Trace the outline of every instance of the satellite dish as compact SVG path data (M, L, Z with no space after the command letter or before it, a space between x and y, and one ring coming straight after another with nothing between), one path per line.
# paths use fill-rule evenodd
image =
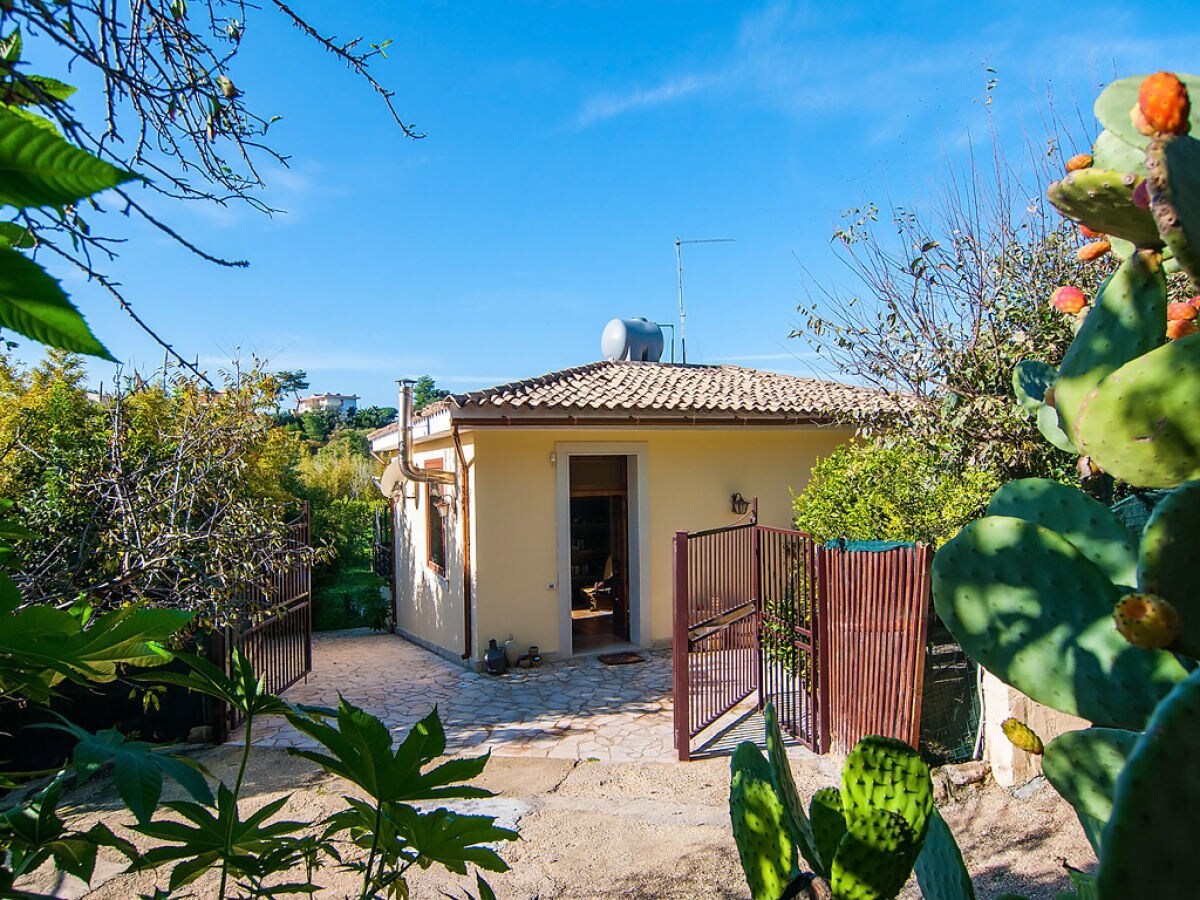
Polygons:
M399 483L403 480L403 476L400 470L398 457L391 460L387 465L379 480L379 486L384 496L390 497L394 494Z

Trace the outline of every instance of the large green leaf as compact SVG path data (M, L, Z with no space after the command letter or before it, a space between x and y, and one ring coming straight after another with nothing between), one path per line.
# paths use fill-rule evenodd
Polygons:
M384 809L398 831L420 855L420 864L435 862L460 875L465 874L468 862L488 871L505 872L509 867L494 850L485 845L503 841L517 840L519 835L514 831L496 826L494 818L480 815L461 815L446 809L437 809L427 813L422 813L407 805L388 804Z
M297 729L313 738L327 749L328 753L292 748L287 752L313 761L326 770L356 784L378 801L400 801L451 798L478 798L492 796L491 791L464 785L459 782L475 777L486 766L487 756L452 760L425 772L420 769L445 751L445 737L436 708L416 725L393 753L391 734L382 722L342 698L337 711L337 726L327 724L298 710L288 714L288 721Z
M25 77L24 81L9 79L0 84L0 104L11 106L31 105L40 106L49 106L67 99L76 92L76 88L56 79L44 76L32 75Z
M280 863L280 870L291 866L291 861L274 855L281 842L308 827L307 823L292 821L268 821L286 804L289 794L268 803L245 819L241 819L236 800L229 788L222 784L218 788L216 809L191 802L171 802L163 805L188 821L158 820L136 826L135 831L165 843L148 851L135 866L141 870L157 867L165 863L179 861L172 871L169 884L173 891L193 881L209 869L224 862L234 877L249 873L259 876L265 874L258 863L261 857L269 854Z
M10 329L47 345L115 361L114 357L96 338L77 309L70 302L58 282L37 263L20 253L7 247L0 247L0 328Z
M295 709L276 696L265 691L263 680L256 677L251 661L236 649L232 653L232 677L210 661L191 654L177 653L175 657L188 664L189 672L160 671L143 673L133 676L135 680L153 683L178 685L192 691L216 698L233 707L248 718L272 714L282 714Z
M34 605L4 616L0 621L0 694L23 696L36 702L46 702L54 686L65 679L76 681L112 681L120 665L156 666L172 658L162 643L191 620L195 614L186 611L129 607L89 618L84 611L72 612Z
M164 775L171 777L200 803L213 804L214 798L198 764L184 758L171 756L156 751L149 743L129 739L113 727L92 733L63 718L61 722L41 726L62 730L76 737L78 742L73 751L73 762L78 782L82 784L99 768L110 763L114 765L114 782L120 797L141 824L149 821L160 800Z
M72 145L60 136L5 107L0 107L0 205L19 207L55 207L75 203L82 199L136 178L134 173L118 168Z

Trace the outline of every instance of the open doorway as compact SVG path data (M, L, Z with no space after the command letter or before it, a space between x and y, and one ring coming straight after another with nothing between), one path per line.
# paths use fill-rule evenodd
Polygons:
M593 650L630 640L629 542L628 525L628 469L626 456L571 456L569 490L572 647L575 652Z

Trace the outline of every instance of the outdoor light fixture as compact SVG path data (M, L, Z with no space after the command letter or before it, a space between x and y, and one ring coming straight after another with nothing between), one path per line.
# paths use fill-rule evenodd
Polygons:
M437 485L430 485L430 501L437 509L440 515L445 516L448 512L451 505L451 501L449 497L442 493L442 489Z
M741 492L735 492L731 497L731 509L733 513L740 516L745 514L749 508L750 502L739 493Z

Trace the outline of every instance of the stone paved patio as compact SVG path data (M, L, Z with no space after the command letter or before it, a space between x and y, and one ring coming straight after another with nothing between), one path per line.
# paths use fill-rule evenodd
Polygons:
M606 761L668 761L673 760L671 659L669 651L642 651L645 663L607 667L591 656L544 664L539 669L517 670L499 678L470 672L395 635L358 630L314 634L312 671L307 679L284 692L285 699L298 704L337 706L338 694L381 719L397 734L405 732L437 704L447 736L447 752L490 750L497 755ZM259 747L313 746L312 741L278 718L256 724L253 743ZM240 729L231 735L231 742L243 739Z

